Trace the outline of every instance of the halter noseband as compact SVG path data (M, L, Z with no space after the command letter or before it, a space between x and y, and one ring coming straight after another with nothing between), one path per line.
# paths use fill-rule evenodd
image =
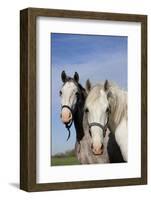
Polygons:
M65 108L69 109L72 114L73 114L73 110L67 105L63 105L61 109Z
M68 131L68 135L67 140L68 141L70 137L70 129L72 125L73 121L73 110L67 105L63 105L61 109L65 108L69 109L72 114L72 119L70 123L65 123L65 127L66 127Z
M96 126L102 129L103 131L103 137L105 137L107 128L108 128L109 116L109 114L107 120L107 121L105 125L104 126L101 124L97 122L93 122L89 124L89 130L90 130L92 126Z

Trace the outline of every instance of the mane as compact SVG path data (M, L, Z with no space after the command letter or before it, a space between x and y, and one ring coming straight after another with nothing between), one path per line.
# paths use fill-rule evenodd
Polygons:
M87 97L86 101L85 106L89 105L93 103L97 100L100 95L100 89L102 88L103 90L103 84L99 83L101 84L95 84L97 85L93 86L90 92Z
M111 93L111 97L109 99L109 104L111 107L111 114L114 119L114 123L117 124L119 124L120 123L122 118L127 118L127 91L123 90L124 89L119 88L119 86L113 82L109 82L109 90Z
M87 96L87 94L85 88L83 88L83 86L79 83L78 82L78 87L80 91L83 98L85 99Z

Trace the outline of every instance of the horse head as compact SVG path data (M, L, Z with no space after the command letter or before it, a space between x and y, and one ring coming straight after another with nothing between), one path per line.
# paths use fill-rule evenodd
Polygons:
M106 89L108 83L107 81L103 84L105 85L98 84L93 87L91 85L90 81L87 81L86 84L86 90L88 94L85 104L84 111L85 109L85 114L87 115L87 119L89 128L89 132L92 139L92 146L91 144L92 151L95 155L99 155L103 154L104 148L103 144L105 135L107 130L109 118L110 108L107 96Z
M77 72L76 71L73 77L73 78L66 75L65 71L62 71L61 76L61 80L62 78L63 85L60 91L61 103L61 108L62 106L61 113L61 119L64 124L69 124L73 119L73 115L78 98L79 92L78 86L79 76Z

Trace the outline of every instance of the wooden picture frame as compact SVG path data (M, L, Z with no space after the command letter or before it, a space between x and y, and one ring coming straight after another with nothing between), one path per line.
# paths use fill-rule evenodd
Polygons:
M35 8L28 8L20 11L20 17L20 189L27 191L35 191L58 190L70 189L93 188L115 186L136 185L147 184L147 16L145 15L125 14L111 13L95 12L64 10L45 9ZM111 21L130 22L141 22L141 177L139 178L114 179L108 180L94 180L84 181L70 182L48 183L36 183L36 20L38 16L51 17L55 17L75 19L82 19Z

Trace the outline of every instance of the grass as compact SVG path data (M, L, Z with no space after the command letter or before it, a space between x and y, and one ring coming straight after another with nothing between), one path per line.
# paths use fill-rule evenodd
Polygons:
M57 166L72 165L76 165L80 164L76 157L74 156L61 156L63 157L52 156L51 159L51 165L53 166Z

